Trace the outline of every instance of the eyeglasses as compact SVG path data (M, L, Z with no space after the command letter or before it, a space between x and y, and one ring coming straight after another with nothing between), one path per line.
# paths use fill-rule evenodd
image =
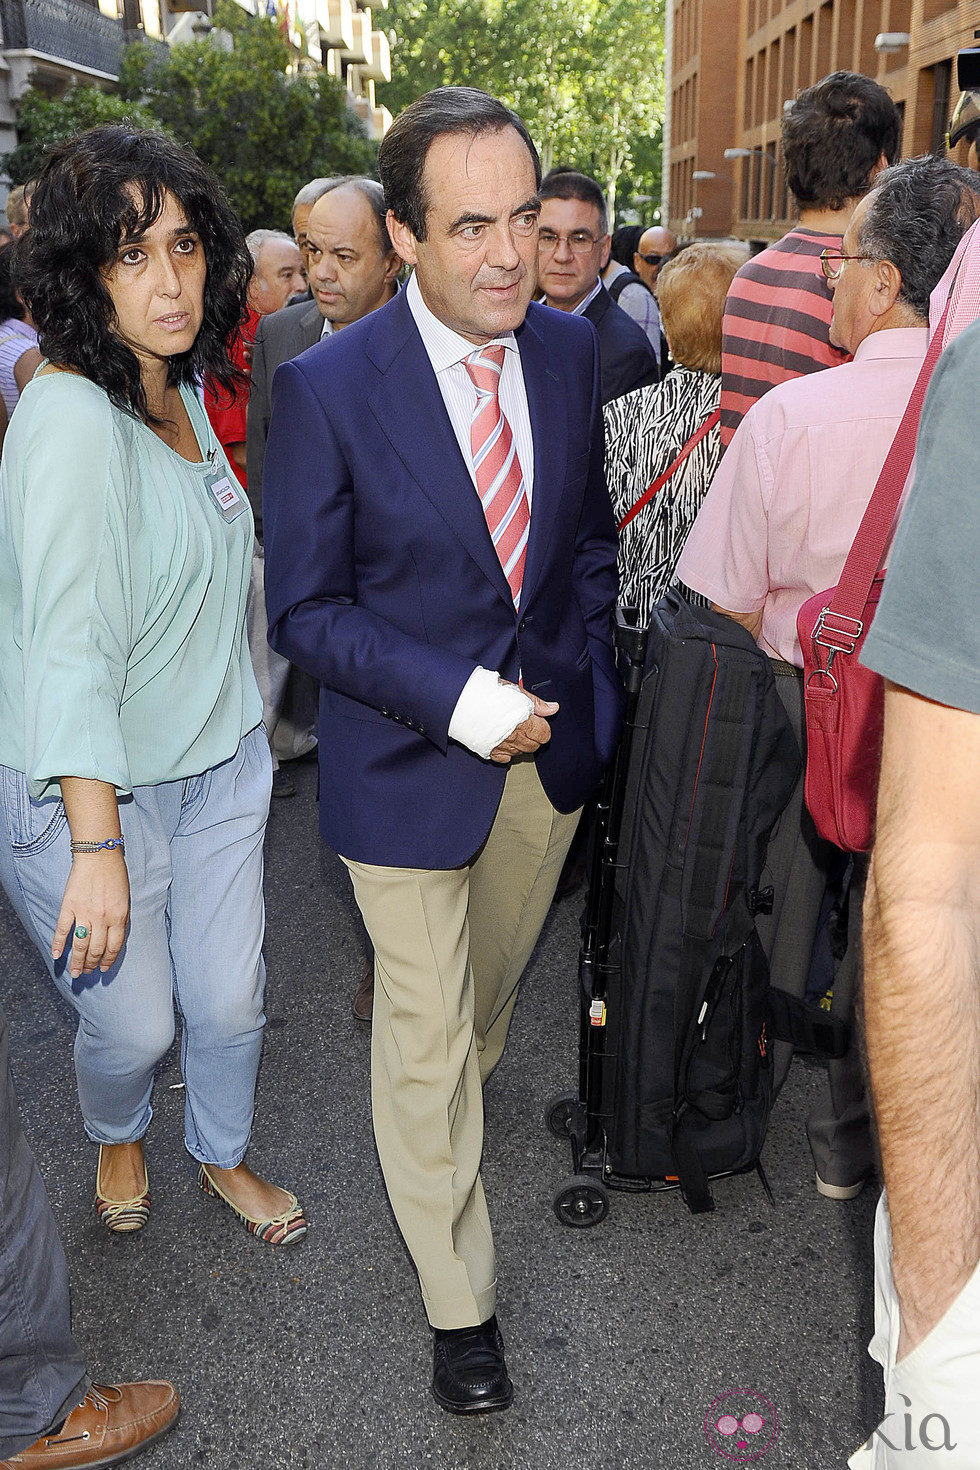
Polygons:
M587 231L575 231L563 236L547 229L540 229L538 233L538 248L545 253L551 253L556 249L560 241L565 241L572 252L576 254L585 254L592 250L598 242L596 238Z
M664 254L648 253L650 254L639 254L638 258L651 266L659 266L668 257Z
M843 263L848 260L874 260L878 258L867 254L846 254L838 249L827 247L821 251L820 260L823 273L828 281L835 282L840 278Z

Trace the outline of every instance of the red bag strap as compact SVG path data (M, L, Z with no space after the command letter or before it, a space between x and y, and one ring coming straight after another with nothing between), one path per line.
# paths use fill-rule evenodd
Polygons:
M904 414L855 537L830 605L821 618L821 641L832 647L834 637L843 641L842 652L851 652L862 630L864 612L873 582L880 568L915 453L917 431L928 384L943 347L943 338L950 307L949 302L932 337Z
M665 472L655 481L648 488L627 512L619 523L618 530L621 532L663 487L672 477L707 433L720 422L721 411L718 407L689 439Z

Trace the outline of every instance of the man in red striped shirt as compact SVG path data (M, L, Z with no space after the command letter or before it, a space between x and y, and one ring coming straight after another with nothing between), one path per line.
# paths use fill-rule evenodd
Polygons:
M829 342L832 297L819 260L824 247L838 248L853 209L882 169L895 162L900 152L901 118L887 91L866 76L838 70L800 93L783 117L782 149L787 183L799 209L799 223L780 240L760 253L739 270L728 293L723 323L721 414L721 440L726 447L748 409L772 387L786 380L846 361L845 354Z

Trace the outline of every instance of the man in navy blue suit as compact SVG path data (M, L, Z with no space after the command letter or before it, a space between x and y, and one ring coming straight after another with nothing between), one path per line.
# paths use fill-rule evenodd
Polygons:
M415 274L394 301L280 367L275 377L264 481L268 613L272 646L320 681L321 821L323 836L345 861L376 956L372 1091L376 1139L393 1210L415 1264L435 1342L433 1392L443 1408L460 1414L506 1408L513 1396L495 1313L496 1275L491 1227L481 1180L483 1084L502 1052L521 977L542 926L580 810L613 752L622 709L610 630L616 594L616 529L605 485L596 334L588 321L531 304L536 278L539 158L522 121L485 92L443 87L414 102L391 127L378 155L392 244Z

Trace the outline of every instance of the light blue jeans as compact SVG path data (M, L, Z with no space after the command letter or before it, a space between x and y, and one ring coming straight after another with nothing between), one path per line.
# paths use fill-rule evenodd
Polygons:
M234 756L197 777L138 788L118 803L131 891L131 919L123 949L111 971L70 978L66 955L52 963L50 949L71 864L70 835L62 802L32 800L23 774L0 765L0 880L62 994L79 1015L74 1054L79 1099L87 1135L95 1142L113 1144L140 1140L150 1123L154 1071L175 1035L174 1001L183 1017L181 1064L185 1087L185 1139L188 1152L198 1161L229 1169L241 1162L249 1142L264 1023L264 961L263 843L271 788L271 759L265 731L261 725L244 738Z

